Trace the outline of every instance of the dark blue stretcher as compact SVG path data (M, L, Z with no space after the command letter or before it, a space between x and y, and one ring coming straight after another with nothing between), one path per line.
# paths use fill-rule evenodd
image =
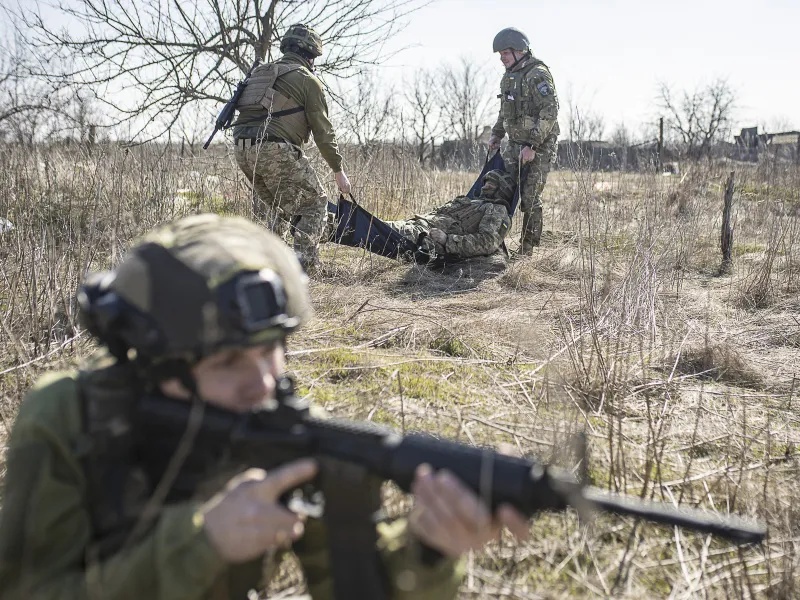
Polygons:
M421 252L414 241L410 240L370 213L356 202L351 196L349 201L341 194L337 204L328 203L328 211L332 214L337 227L331 239L336 243L349 246L364 248L374 253L390 258L398 258L402 256L412 257L418 262L428 262L432 259L428 254ZM498 151L485 163L481 173L467 194L471 198L480 192L483 178L489 170L505 170L504 162ZM512 202L511 215L513 215L519 200L518 189Z

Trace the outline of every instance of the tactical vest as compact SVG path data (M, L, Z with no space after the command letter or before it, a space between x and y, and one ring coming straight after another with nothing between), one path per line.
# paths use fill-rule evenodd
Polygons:
M78 380L83 430L75 445L76 453L84 466L92 524L93 538L90 553L100 559L119 550L131 534L135 534L131 541L148 532L155 520L146 527L141 524L142 512L165 471L180 442L138 422L136 404L143 391L130 366L117 364L106 368L80 372ZM232 465L226 465L226 448L198 438L174 479L164 500L164 505L188 500L202 492L202 486L217 475L229 478L238 470ZM213 493L220 486L209 485Z
M531 59L530 62L517 71L505 72L501 81L501 92L498 97L501 101L501 112L509 139L516 142L526 142L532 129L536 126L538 116L543 104L543 97L541 93L532 83L527 76L534 68L545 67L547 75L545 83L549 86L547 92L552 94L557 103L556 92L547 65L538 59Z
M92 527L92 538L87 560L101 559L114 553L123 545L134 526L152 489L144 470L134 465L135 446L134 415L138 387L128 368L120 365L114 365L106 368L80 372L77 381L84 430L74 444L75 453L83 465L87 483L87 497Z
M297 131L302 139L307 142L310 136L311 129L305 114L304 106L275 89L275 84L278 78L296 70L305 69L302 65L277 62L259 66L252 74L237 104L237 109L241 112L237 124L254 123L268 118L275 119L280 118L285 127L293 131Z
M483 203L471 199L470 201L458 204L453 208L438 214L443 217L452 218L453 221L445 231L448 234L454 234L463 235L477 232L480 223L483 218L484 214L482 209Z

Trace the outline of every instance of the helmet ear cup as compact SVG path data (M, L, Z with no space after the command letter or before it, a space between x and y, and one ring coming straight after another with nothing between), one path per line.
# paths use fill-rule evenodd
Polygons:
M120 360L127 360L130 348L136 348L141 355L148 356L156 354L163 346L163 335L153 320L126 301L114 291L107 288L96 278L92 278L80 287L77 298L80 310L80 324L109 349L110 353Z

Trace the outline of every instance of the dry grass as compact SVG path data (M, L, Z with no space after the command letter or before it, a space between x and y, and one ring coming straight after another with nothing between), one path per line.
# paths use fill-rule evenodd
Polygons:
M770 539L760 548L738 548L703 536L601 516L587 530L572 513L540 516L533 521L533 540L519 545L506 538L469 558L462 598L612 597L617 598L797 598L800 590L798 445L800 441L796 374L800 369L797 223L800 171L777 163L755 166L697 165L686 180L650 174L553 172L545 196L545 242L532 258L514 261L502 275L470 266L442 274L400 264L352 249L326 246L323 273L311 284L317 316L292 342L290 364L306 394L336 414L388 423L405 430L420 429L474 443L513 444L522 454L575 467L567 442L574 432L585 432L589 443L589 474L596 486L760 518L770 524ZM248 191L228 156L181 160L146 149L80 156L59 150L32 153L4 147L0 154L0 214L18 227L0 237L0 416L0 437L6 433L27 385L45 369L73 364L90 350L75 326L73 293L82 273L116 263L133 237L159 222L202 209L247 215ZM421 171L411 158L387 149L369 157L350 156L349 169L361 202L381 216L392 217L421 211L465 191L476 174ZM735 265L730 275L718 276L722 185L731 167L737 170ZM282 583L291 587L294 575L290 569ZM517 248L518 225L508 246Z

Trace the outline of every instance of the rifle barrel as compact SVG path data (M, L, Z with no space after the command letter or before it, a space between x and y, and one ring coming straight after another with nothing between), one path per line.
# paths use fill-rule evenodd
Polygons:
M633 516L666 525L680 526L725 538L738 543L757 543L762 541L766 534L766 528L758 523L751 523L734 516L726 516L724 519L716 514L694 508L674 507L661 503L644 501L637 498L611 494L591 487L582 488L582 495L593 505L605 511L625 516Z

